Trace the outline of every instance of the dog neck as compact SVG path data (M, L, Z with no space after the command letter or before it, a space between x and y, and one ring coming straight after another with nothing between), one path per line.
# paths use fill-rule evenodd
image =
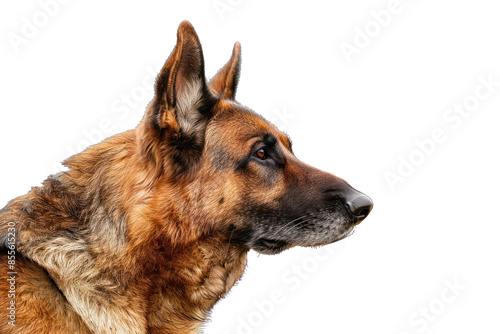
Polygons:
M156 329L160 333L162 329L174 333L187 333L196 332L203 323L214 305L219 299L224 297L242 275L246 265L248 251L222 243L214 238L209 238L192 245L172 258L172 262L164 265L164 269L151 276L158 285L153 289L148 314L150 324L162 324ZM164 318L169 319L168 328L166 323L159 321ZM156 333L155 329L151 328L151 333Z

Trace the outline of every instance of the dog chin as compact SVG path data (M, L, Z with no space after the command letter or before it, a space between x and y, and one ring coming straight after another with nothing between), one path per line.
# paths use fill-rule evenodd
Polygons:
M348 227L344 232L338 235L335 235L328 238L319 238L312 241L309 241L303 244L297 244L298 246L307 247L318 247L328 245L337 242L346 238L350 236L354 233L355 227L353 224L352 226Z

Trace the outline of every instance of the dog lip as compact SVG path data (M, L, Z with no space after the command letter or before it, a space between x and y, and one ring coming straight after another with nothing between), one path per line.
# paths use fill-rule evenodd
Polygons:
M262 238L258 240L258 244L259 243L267 248L280 248L284 246L286 246L287 242L281 240L273 239Z
M288 245L289 245L288 242L282 240L272 239L262 238L258 238L260 239L256 240L253 248L258 251L262 253L269 254L276 254L281 252L287 249Z

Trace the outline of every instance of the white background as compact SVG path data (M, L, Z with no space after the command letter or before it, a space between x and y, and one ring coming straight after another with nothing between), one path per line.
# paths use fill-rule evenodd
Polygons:
M72 1L59 5L58 11L44 23L41 6L37 1L27 0L0 4L1 53L0 72L0 142L2 162L0 166L0 207L59 169L58 162L89 144L137 125L152 94L152 72L156 74L174 46L178 24L186 18L194 24L204 47L207 76L211 76L228 60L234 41L242 42L243 58L241 79L237 99L273 121L293 137L295 154L305 162L338 175L374 199L374 210L352 237L318 251L300 248L275 256L258 256L252 251L245 276L227 298L217 304L204 333L395 333L499 333L500 327L499 217L499 127L500 87L494 87L487 98L475 99L474 92L487 93L479 77L500 81L499 5L490 0L459 1L401 0L396 14L382 28L371 13L390 8L390 1L266 1L262 0L182 1ZM443 119L450 107L469 101L474 109L460 124ZM386 178L388 173L397 174L401 158L419 162L392 189ZM430 139L435 128L440 128L446 139L423 156L415 142ZM16 48L9 39L22 35L25 19L42 27ZM354 46L359 46L348 62L340 47L346 43ZM358 31L369 27L371 36L364 46ZM126 95L132 96L131 107L125 104ZM448 290L452 284L459 284L458 291ZM278 293L279 301L268 301ZM226 4L225 11L215 9Z

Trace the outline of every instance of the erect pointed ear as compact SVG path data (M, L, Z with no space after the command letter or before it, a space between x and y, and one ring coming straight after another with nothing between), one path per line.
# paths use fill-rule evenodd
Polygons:
M229 60L218 72L210 81L209 86L222 98L230 100L235 100L235 96L239 80L241 63L241 46L239 42L236 42L234 46L231 58Z
M178 126L185 131L192 126L203 112L203 104L205 100L210 98L206 82L204 70L204 59L201 44L195 31L193 26L187 21L183 21L179 26L177 34L177 44L161 70L156 80L155 93L154 99L157 104L158 110L158 125L162 128L166 128L170 127L175 128Z
M155 95L147 110L140 128L143 152L154 158L156 162L180 172L184 171L195 164L201 153L203 147L206 124L216 98L207 85L204 70L204 59L201 45L193 26L187 21L183 21L178 28L176 45L157 77L155 88Z

